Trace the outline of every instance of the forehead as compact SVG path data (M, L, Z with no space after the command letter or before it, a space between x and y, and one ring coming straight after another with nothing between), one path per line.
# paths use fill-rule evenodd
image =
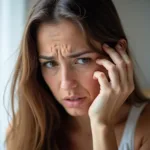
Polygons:
M57 24L42 24L39 29L38 32L37 37L38 35L38 45L40 49L47 48L47 47L51 47L51 49L59 49L60 44L62 48L69 48L71 51L71 47L73 48L77 46L76 44L78 43L78 45L86 45L85 40L83 34L77 25L76 25L69 21L64 20Z
M62 20L60 23L56 24L41 24L39 28L37 33L38 49L39 53L55 53L59 51L61 51L64 53L70 53L77 50L84 49L89 49L89 47L86 41L85 33L83 31L77 24L67 20ZM96 43L99 48L100 46L100 44L95 42L95 45Z

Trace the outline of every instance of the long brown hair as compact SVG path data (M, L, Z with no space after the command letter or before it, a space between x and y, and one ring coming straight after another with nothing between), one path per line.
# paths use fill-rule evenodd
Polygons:
M114 5L111 0L95 0L91 1L85 0L39 0L33 7L29 16L24 32L22 40L20 46L20 51L16 65L14 74L13 78L11 94L13 118L11 131L9 133L6 140L9 145L11 150L58 150L67 149L68 144L64 144L70 139L67 139L67 133L64 126L65 120L68 116L62 107L56 102L55 98L49 89L42 76L38 59L38 52L37 41L36 37L39 26L43 23L59 23L63 19L67 19L73 22L81 28L86 34L88 43L94 50L98 51L92 42L94 40L101 43L106 43L113 47L117 44L118 40L122 38L127 39L122 27L121 22L118 15ZM130 104L144 103L149 100L142 93L136 79L134 74L135 89L132 93L128 98L126 102ZM18 109L15 113L14 107L15 95L17 95ZM127 47L127 52L130 56L129 47Z

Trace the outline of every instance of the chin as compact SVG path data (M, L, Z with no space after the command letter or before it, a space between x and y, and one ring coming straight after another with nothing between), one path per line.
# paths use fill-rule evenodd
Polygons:
M77 117L82 116L88 115L88 110L82 110L84 109L81 110L73 109L71 110L66 110L66 111L69 115L73 117L76 117L79 116Z

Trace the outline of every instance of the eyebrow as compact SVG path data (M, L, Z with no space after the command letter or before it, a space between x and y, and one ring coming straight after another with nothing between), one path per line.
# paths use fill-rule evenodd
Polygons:
M67 58L75 58L88 53L97 53L94 51L89 50L81 52L77 53L74 53L67 56ZM39 58L40 59L52 60L56 58L53 56L46 56L40 55Z

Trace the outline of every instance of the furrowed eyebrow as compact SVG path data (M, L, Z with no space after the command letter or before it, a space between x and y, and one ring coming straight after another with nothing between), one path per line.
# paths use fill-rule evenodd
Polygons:
M76 53L71 54L66 57L68 58L75 58L88 53L97 53L94 51L89 50L87 51ZM56 58L53 56L46 56L40 55L39 58L40 59L52 60Z
M40 55L39 58L39 59L52 60L56 58L52 56L44 56Z

